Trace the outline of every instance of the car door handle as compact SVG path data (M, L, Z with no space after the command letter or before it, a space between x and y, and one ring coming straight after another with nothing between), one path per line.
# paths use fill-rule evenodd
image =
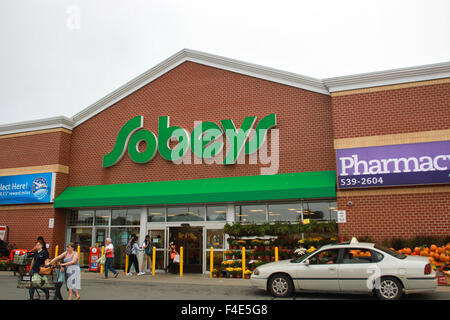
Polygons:
M331 271L336 271L336 267L329 267L328 270Z

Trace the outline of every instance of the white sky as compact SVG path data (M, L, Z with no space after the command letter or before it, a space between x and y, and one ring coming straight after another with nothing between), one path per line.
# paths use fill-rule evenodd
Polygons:
M0 124L32 120L62 115L70 117L145 71L184 48L188 48L321 79L330 77L450 61L450 0L404 1L383 0L373 1L351 0L310 1L249 1L139 0L71 0L1 0L0 8Z

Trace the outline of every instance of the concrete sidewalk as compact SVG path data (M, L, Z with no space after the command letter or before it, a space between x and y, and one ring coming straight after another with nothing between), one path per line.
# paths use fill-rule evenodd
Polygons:
M225 286L251 287L250 280L246 279L215 278L211 278L206 274L195 274L189 273L185 274L181 278L178 273L177 275L163 272L157 272L153 277L151 273L147 273L144 275L138 276L134 274L131 276L126 276L124 272L120 270L117 278L111 273L108 279L104 279L102 274L94 272L89 272L86 270L82 269L81 274L81 279L85 281L119 282L136 283L156 283L179 284ZM438 292L445 292L450 293L450 286L438 286L436 290ZM13 276L13 272L7 271L1 271L0 275L9 275Z
M157 272L153 277L151 273L146 273L145 275L137 276L134 272L132 276L126 276L123 271L119 271L119 276L115 279L113 274L109 272L108 279L103 279L103 274L91 272L85 272L82 270L81 279L88 280L111 281L142 282L157 283L183 284L225 286L236 286L251 287L250 279L211 278L206 274L194 274L190 273L184 274L181 278L179 274L174 274L162 272Z
M184 274L181 278L179 274L174 275L174 274L162 272L156 272L155 276L152 276L151 272L144 275L137 276L134 272L132 276L126 276L123 270L118 270L119 274L117 278L114 278L114 274L110 272L107 279L103 279L104 275L97 272L90 272L82 268L81 273L81 280L93 281L118 282L160 283L177 284L207 285L220 286L232 286L251 287L250 280L246 279L215 278L211 278L206 274L194 274L190 273ZM13 272L9 271L0 271L0 275L8 275L13 276Z

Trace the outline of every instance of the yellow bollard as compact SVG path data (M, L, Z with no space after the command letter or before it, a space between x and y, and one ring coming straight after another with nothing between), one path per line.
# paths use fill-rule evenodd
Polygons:
M129 256L127 254L125 260L126 260L125 263L125 272L123 273L127 273L129 260Z
M155 274L155 269L156 253L156 247L153 247L152 258L152 276L156 275Z
M55 257L59 256L58 255L59 247L57 244L55 247Z
M242 277L244 280L245 276L245 268L246 270L245 265L245 247L242 247Z
M104 267L103 263L100 267L100 273L103 274L104 272ZM101 251L101 255L105 254L104 253L104 251L105 247L103 246L102 245Z
M79 266L83 266L81 264L81 258L80 249L80 245L78 245L77 250L78 256L78 260Z
M213 271L214 255L213 257L214 251L214 249L211 245L210 250L210 278L214 277L213 276Z
M180 277L184 276L183 275L183 248L181 245L180 250Z
M275 247L275 261L277 262L279 257L278 252L278 247Z

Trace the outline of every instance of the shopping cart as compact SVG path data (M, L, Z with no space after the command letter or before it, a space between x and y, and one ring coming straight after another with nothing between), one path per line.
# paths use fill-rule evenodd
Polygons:
M12 254L12 269L14 272L14 276L16 276L16 273L23 274L24 274L30 270L30 266L32 261L32 257L28 257L28 253L26 252L17 252L17 254Z
M24 257L26 258L19 258L24 256L18 256L16 261L16 257L14 262L18 267L17 271L18 273L18 281L17 288L29 289L32 288L39 289L35 290L35 294L37 293L38 300L41 300L41 293L38 291L45 289L49 291L50 295L55 289L53 268L50 274L46 275L42 275L36 274L31 275L24 266L28 266L31 262L26 259L31 259L33 258Z

